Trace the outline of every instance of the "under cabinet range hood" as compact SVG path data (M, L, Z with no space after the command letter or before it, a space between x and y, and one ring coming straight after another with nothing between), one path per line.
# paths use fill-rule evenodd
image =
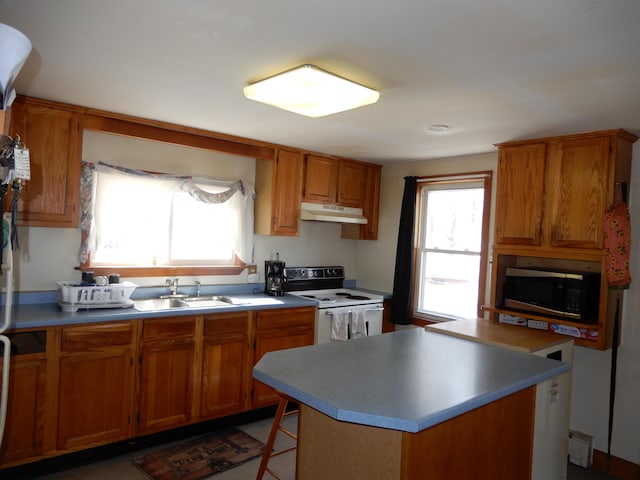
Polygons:
M301 206L301 220L307 220L331 222L338 223L361 224L367 224L368 220L363 215L363 210L360 208L355 208L332 205L308 203L302 201Z

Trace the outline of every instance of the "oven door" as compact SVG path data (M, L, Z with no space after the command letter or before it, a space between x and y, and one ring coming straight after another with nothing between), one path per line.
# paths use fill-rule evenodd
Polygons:
M315 343L317 344L340 340L347 340L364 336L378 335L382 333L383 309L383 303L359 305L340 307L318 308L316 314Z

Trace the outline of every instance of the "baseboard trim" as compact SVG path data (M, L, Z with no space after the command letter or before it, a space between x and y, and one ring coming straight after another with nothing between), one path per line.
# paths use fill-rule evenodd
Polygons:
M634 463L614 456L608 456L607 453L594 449L593 454L593 463L592 467L599 472L615 477L621 480L636 480L640 479L640 465Z

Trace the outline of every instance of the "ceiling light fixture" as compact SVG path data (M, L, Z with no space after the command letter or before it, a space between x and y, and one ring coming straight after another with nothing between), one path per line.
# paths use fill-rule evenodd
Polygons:
M379 92L330 73L312 65L306 64L249 85L244 88L244 94L247 98L264 103L286 110L313 118L320 117L356 108L375 103L379 98Z

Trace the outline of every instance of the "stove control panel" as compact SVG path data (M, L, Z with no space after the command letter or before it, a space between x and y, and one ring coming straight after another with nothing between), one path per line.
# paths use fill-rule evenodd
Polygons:
M288 281L312 280L333 279L345 279L344 267L340 266L332 266L330 267L285 267L285 275Z

